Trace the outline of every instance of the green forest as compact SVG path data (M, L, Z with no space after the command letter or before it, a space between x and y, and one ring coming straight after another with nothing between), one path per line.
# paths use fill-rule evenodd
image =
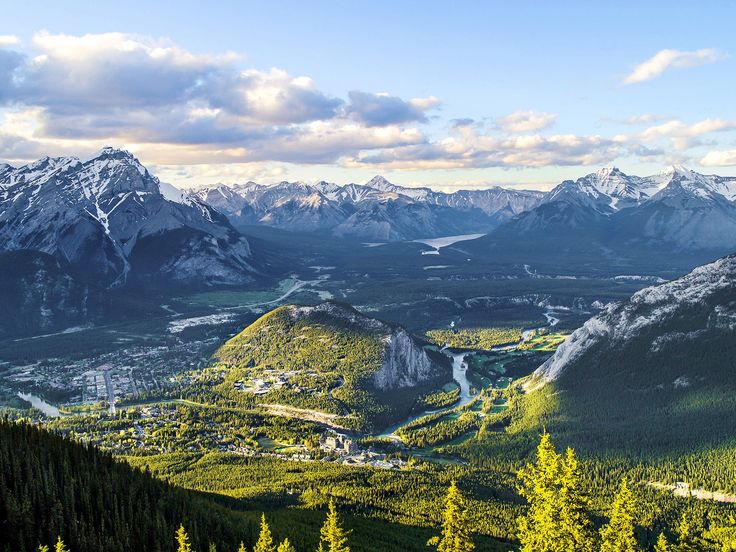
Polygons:
M638 485L622 474L611 497L606 499L601 514L592 505L603 497L592 494L583 475L585 470L572 447L559 454L549 433L543 433L530 460L514 474L515 488L522 501L513 516L512 535L506 544L490 541L476 533L477 498L470 479L453 477L437 486L436 523L423 532L345 515L339 484L334 493L302 510L283 504L277 506L210 493L188 491L160 480L147 471L136 469L95 448L89 447L28 424L3 420L0 424L0 515L5 528L0 536L0 550L18 552L33 551L138 550L192 552L234 551L289 552L312 550L324 552L345 552L367 550L419 550L425 545L440 552L469 552L473 550L516 549L526 552L585 551L616 552L736 551L736 517L685 507L669 527L648 526L648 507Z

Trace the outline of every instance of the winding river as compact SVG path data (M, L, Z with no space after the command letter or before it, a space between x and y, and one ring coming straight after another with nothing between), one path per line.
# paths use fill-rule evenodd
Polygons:
M450 354L453 361L453 379L460 387L460 400L449 408L448 409L459 407L469 403L474 398L471 396L470 389L471 385L467 377L467 363L463 360L468 353L466 350L465 352L455 353ZM443 352L447 349L445 348Z

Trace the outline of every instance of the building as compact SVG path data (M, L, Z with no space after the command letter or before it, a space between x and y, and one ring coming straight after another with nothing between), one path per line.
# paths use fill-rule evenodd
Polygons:
M331 430L321 435L320 440L320 449L325 452L343 455L356 454L359 450L357 444L347 436Z

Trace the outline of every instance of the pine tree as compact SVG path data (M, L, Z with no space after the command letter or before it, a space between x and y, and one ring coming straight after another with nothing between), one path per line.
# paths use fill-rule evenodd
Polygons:
M518 537L522 545L522 552L592 552L595 544L595 535L588 513L588 502L582 490L581 475L577 459L572 449L567 450L564 459L558 454L548 433L543 433L537 450L536 462L521 469L518 474L519 482L519 492L527 501L529 506L526 515L518 519Z
M243 542L241 540L238 550L238 552L246 552L246 550Z
M707 540L712 542L718 546L719 552L736 552L736 519L734 516L730 516L727 524L722 526L711 526L704 536Z
M318 552L351 552L347 544L348 540L347 537L350 533L341 527L339 518L332 499L329 500L328 513L327 518L320 532L320 542Z
M529 507L526 515L518 519L518 537L521 543L521 552L554 552L565 549L561 546L560 523L561 512L558 497L558 485L560 477L560 458L556 451L548 433L544 433L537 448L535 464L528 464L518 472L517 476L520 482L518 490L521 496L526 498Z
M470 552L474 549L474 545L471 539L464 500L454 480L448 490L445 501L445 506L443 514L442 533L440 537L435 537L428 542L429 545L436 545L438 552Z
M296 552L296 549L294 547L287 538L285 540L280 543L277 549L277 552Z
M259 538L254 548L254 552L276 552L276 547L274 544L270 529L266 521L265 514L262 514L260 528Z
M57 542L55 546L55 552L69 552L68 548L65 545L60 536L59 536L57 540Z
M49 552L49 547L46 545L39 545L38 550L38 552Z
M589 504L581 488L581 475L578 462L573 449L568 447L564 461L561 465L561 476L559 498L561 534L561 543L565 550L572 552L592 552L595 540L593 526L588 514Z
M696 552L701 549L699 545L698 540L691 523L687 515L683 515L678 526L678 542L675 548L676 552Z
M671 552L671 546L664 533L660 533L654 548L654 552Z
M191 544L190 544L188 535L185 530L182 523L176 533L176 540L178 547L178 552L192 552Z
M639 549L635 535L634 519L635 511L635 505L633 495L628 486L627 480L623 479L613 503L609 523L602 528L600 532L602 541L600 552L637 552Z
M208 552L217 552L217 548L215 544L213 543L209 543Z

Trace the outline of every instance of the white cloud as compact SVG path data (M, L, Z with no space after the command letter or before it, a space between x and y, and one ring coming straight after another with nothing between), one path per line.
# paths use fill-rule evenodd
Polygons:
M667 118L665 116L646 113L644 114L636 115L621 119L613 119L614 122L620 123L628 125L635 125L650 124Z
M125 144L135 151L136 144L156 153L156 161L195 159L205 163L208 155L234 162L278 161L312 163L332 162L344 155L354 155L362 149L388 148L424 142L423 132L406 124L426 121L425 112L438 104L436 97L404 99L386 94L350 92L350 102L324 94L310 77L289 75L285 70L240 69L236 54L210 55L194 54L167 40L121 33L88 34L81 36L39 33L33 37L30 56L8 49L0 60L0 107L16 113L15 121L5 120L4 135L23 139L24 151L45 147L52 151L63 150L67 142L76 141L83 150L87 142ZM34 132L20 132L19 119Z
M649 127L640 133L639 140L646 142L651 142L661 138L668 138L672 147L677 150L680 151L699 145L699 137L712 133L736 130L736 120L711 119L707 119L691 124L687 124L678 119L674 119L661 124Z
M532 132L547 128L553 124L558 115L549 113L530 111L516 111L516 112L497 118L498 122L503 130L512 133Z
M365 152L344 161L345 165L351 167L381 166L396 169L432 169L510 167L532 167L582 165L592 165L610 162L625 151L625 144L618 140L599 136L555 135L550 136L526 135L500 137L495 135L480 133L473 126L456 127L451 135L437 142L398 147L388 150Z
M19 44L20 40L17 36L11 35L0 35L0 48L3 47L14 46Z
M672 49L663 49L656 53L653 57L634 67L633 71L623 79L623 84L633 84L657 78L670 69L679 69L695 67L715 62L724 58L724 54L715 49L708 48L691 51L683 51Z
M361 122L369 126L376 126L414 122L423 122L427 120L425 112L438 106L440 101L435 97L414 98L407 101L387 93L370 93L358 91L349 91L350 103L346 106L345 111L348 117Z
M736 166L736 150L725 150L723 151L712 151L707 153L699 162L701 166Z
M684 156L708 134L736 129L736 122L714 118L690 124L676 119L662 121L657 116L645 114L632 119L631 123L646 125L640 132L613 136L540 133L554 124L556 114L521 110L498 118L490 126L466 118L453 120L448 134L430 139L421 126L441 103L433 96L405 99L386 93L349 91L344 98L328 95L308 76L292 75L283 70L243 68L241 59L231 52L218 55L192 53L167 40L121 33L76 36L38 33L26 48L0 48L0 158L28 161L44 155L88 155L105 143L125 147L140 156L143 162L165 167L163 177L176 177L175 165L188 168L179 178L193 183L198 177L211 182L224 165L232 165L232 181L248 177L275 178L288 167L311 164L378 170L453 169L571 166L610 163L622 155L662 160L666 148ZM426 132L440 133L435 127Z

